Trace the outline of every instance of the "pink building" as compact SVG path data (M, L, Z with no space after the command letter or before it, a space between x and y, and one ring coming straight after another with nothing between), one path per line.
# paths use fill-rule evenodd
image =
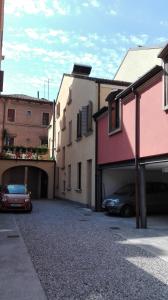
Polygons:
M48 127L51 119L53 107L53 102L48 101L44 99L40 99L27 96L23 95L0 95L0 130L1 134L0 143L0 148L2 151L4 147L10 148L16 148L22 146L28 148L33 148L41 146L47 146L48 142Z
M136 81L123 91L119 90L115 90L110 93L107 98L108 104L108 109L104 107L94 116L97 124L97 175L99 188L97 198L100 207L102 199L108 194L112 193L116 188L128 183L135 181L137 194L136 204L137 208L137 228L141 221L141 227L146 227L146 211L144 195L145 183L147 180L168 182L168 141L167 137L168 127L168 77L167 73L168 67L168 44L157 56L163 60L163 67L159 66L155 66L151 70ZM139 211L140 213L140 221L139 218Z

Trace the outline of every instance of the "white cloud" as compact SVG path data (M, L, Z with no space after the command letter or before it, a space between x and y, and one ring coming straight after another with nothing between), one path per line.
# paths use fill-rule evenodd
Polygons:
M114 9L111 9L106 13L111 15L113 16L116 16L117 14L117 13Z
M47 6L46 0L31 0L27 1L23 0L14 0L16 1L10 0L6 0L5 5L5 13L8 14L19 16L23 14L23 13L28 14L35 15L41 13L48 17L53 15L53 10Z
M82 3L82 6L87 7L92 7L99 8L101 6L99 1L97 0L87 0L87 1Z
M164 26L168 26L168 21L160 21L160 25Z

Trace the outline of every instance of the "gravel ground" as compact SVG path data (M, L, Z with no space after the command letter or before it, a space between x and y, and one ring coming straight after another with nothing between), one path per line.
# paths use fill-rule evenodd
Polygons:
M123 300L127 299L132 300L141 299L168 300L168 263L156 257L149 252L137 246L123 243L124 238L119 233L120 230L112 230L111 219L101 213L90 213L76 204L70 204L66 202L56 201L34 201L34 211L30 214L15 214L16 220L19 227L43 287L49 300L57 299L82 300Z

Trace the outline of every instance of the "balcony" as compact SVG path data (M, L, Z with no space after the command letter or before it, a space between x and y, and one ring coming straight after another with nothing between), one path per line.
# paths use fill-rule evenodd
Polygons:
M13 159L38 160L48 160L50 159L49 152L48 148L44 146L34 148L34 147L13 146L12 146L4 146L2 151L0 154L0 158L3 159Z

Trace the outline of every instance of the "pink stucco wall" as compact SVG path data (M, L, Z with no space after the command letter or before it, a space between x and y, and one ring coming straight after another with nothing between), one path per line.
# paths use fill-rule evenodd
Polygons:
M167 136L168 132L168 111L163 110L163 84L161 76L150 89L148 89L141 94L140 107L140 155L141 157L157 155L168 153L168 140Z
M130 101L122 106L122 131L110 136L108 134L108 115L107 113L98 120L98 164L103 164L120 161L127 160L134 158L135 140L135 101Z
M140 108L140 150L139 148L140 157L156 156L166 154L168 153L168 140L167 136L168 130L168 112L163 109L163 81L162 75L158 75L155 79L153 78L148 84L148 86L141 87ZM135 148L135 99L130 99L130 101L126 103L123 98L122 105L122 131L110 136L108 134L108 112L98 120L98 164L104 164L126 160L134 158Z

